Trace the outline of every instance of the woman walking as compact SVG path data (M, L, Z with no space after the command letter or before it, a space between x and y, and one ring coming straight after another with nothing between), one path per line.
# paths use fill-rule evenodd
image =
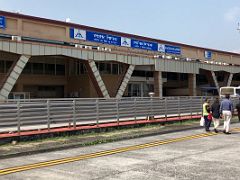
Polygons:
M203 106L203 112L202 110L203 114L203 115L205 123L204 122L206 132L207 132L211 131L209 130L211 123L211 119L208 118L210 111L210 105L209 107L210 100L207 98L206 98L204 103Z

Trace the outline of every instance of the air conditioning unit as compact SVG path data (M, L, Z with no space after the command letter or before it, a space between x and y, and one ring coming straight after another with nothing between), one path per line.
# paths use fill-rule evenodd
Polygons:
M104 47L103 46L102 51L107 51L111 52L111 49L106 47Z
M92 49L92 46L85 46L85 49Z
M75 47L78 48L83 48L83 45L77 44L75 44Z
M21 36L12 36L12 41L21 41Z
M92 49L95 50L100 50L100 47L96 46L92 46Z

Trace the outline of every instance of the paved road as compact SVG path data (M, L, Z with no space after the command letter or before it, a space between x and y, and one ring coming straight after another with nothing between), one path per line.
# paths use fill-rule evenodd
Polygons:
M229 179L240 179L240 140L239 142L240 130L238 123L231 127L236 130L230 135L212 133L206 134L201 130L195 130L168 134L129 140L99 145L88 147L84 147L68 150L8 159L0 161L0 168L6 170L0 170L0 179L8 180L13 179L20 179L24 180L28 179L32 179L36 180L41 179L82 179L87 180L94 179L105 180L124 179L132 180L146 179L150 180L169 179L218 179L222 180ZM9 169L4 169L18 165L20 167ZM5 171L12 174L3 175ZM55 159L61 159L58 161Z

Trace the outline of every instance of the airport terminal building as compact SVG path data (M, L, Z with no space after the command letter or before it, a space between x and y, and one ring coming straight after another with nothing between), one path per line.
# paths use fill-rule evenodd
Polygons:
M187 96L210 95L218 95L219 87L226 86L240 86L240 54L211 49L155 39L124 33L107 30L66 22L53 20L10 12L0 11L0 99L15 98L57 98L70 97L89 98L102 97L106 98L137 97L147 97L149 92L154 92L156 97L171 96Z

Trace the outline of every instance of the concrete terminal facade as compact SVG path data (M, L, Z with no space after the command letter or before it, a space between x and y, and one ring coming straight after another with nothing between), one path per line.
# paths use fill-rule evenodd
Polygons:
M219 87L228 85L235 86L240 85L240 54L193 46L179 43L160 40L129 34L111 31L70 23L36 17L15 13L0 11L0 99L15 98L49 98L78 97L82 98L103 97L105 98L114 97L120 98L124 96L148 96L148 92L155 92L155 96L159 97L166 96L185 96L208 95L217 95Z

